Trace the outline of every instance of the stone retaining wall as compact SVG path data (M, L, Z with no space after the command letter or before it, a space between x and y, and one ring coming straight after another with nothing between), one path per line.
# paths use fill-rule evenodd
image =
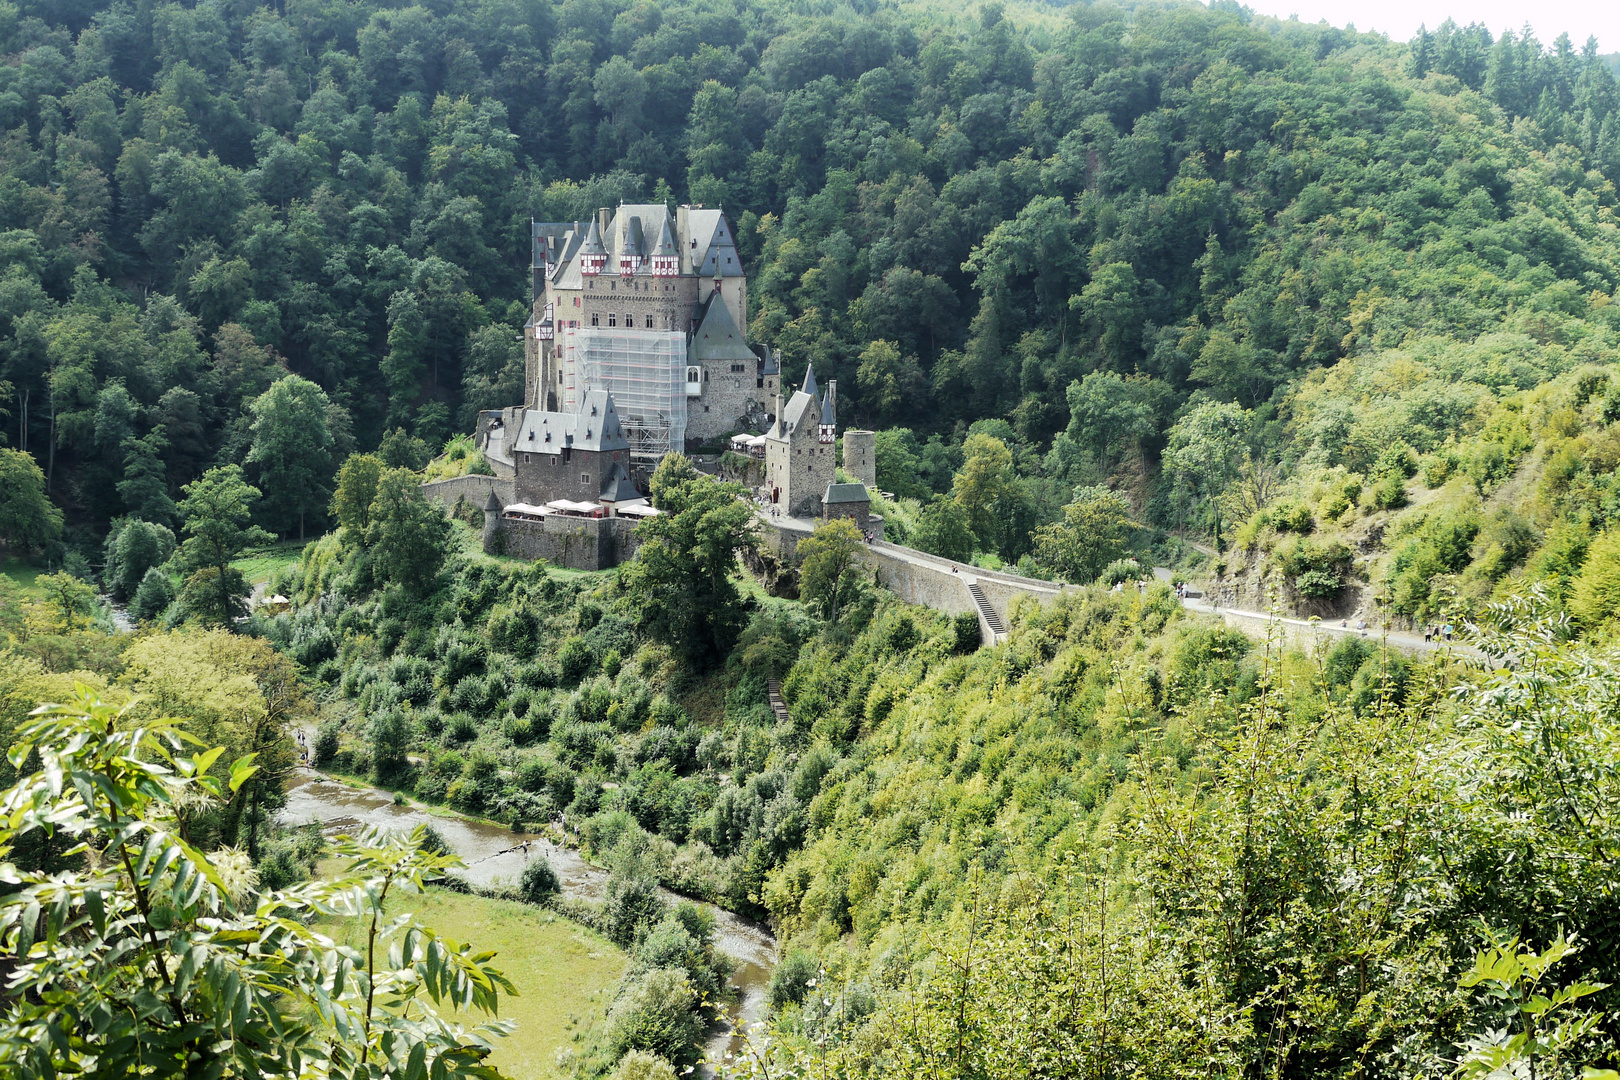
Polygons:
M428 482L421 485L424 496L443 507L447 512L452 511L460 498L477 510L482 510L492 487L503 506L515 503L514 481L485 475L467 475Z
M631 558L640 543L634 532L636 522L629 518L579 518L560 515L549 515L540 521L502 519L500 532L503 554L535 561L542 559L553 565L579 570L598 570L613 567Z
M965 581L977 580L986 598L1004 622L1010 622L1011 608L1019 596L1028 596L1040 601L1056 598L1065 589L1063 585L999 571L991 571L882 541L862 547L862 562L875 574L877 582L905 601L951 614L978 611ZM810 535L814 523L804 519L760 517L765 545L785 563L794 562L798 541Z

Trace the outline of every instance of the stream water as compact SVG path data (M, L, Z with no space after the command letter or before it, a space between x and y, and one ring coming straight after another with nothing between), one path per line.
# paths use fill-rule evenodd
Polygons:
M287 786L287 803L279 818L289 826L318 821L329 834L372 826L408 832L419 824L431 823L467 866L463 874L472 884L482 887L516 883L527 857L513 845L530 838L533 853L546 857L559 878L564 897L600 902L605 894L608 872L585 861L576 851L537 837L521 837L504 828L456 816L436 816L417 806L396 804L389 792L339 783L312 769L301 768ZM763 1018L766 985L776 962L776 940L765 928L724 909L705 904L714 914L716 947L736 962L732 982L738 993L727 1013L733 1030ZM740 1048L740 1039L724 1030L707 1047L711 1061ZM666 900L686 899L665 890Z

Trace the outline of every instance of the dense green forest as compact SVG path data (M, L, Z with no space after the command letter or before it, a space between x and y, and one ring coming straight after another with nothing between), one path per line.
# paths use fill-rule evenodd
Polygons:
M782 937L768 1020L727 1075L1016 1077L1050 1075L1297 1077L1496 1075L1603 1078L1615 1046L1617 786L1614 699L1620 669L1613 648L1570 640L1576 628L1545 594L1491 605L1465 626L1470 648L1413 658L1357 635L1292 650L1188 613L1165 583L1117 592L1094 587L1014 608L1008 641L981 649L977 624L902 604L835 557L840 529L827 525L804 557L800 600L773 598L730 571L736 493L671 458L653 484L661 523L632 564L600 575L572 575L479 552L472 533L356 455L346 468L338 502L369 513L317 541L270 582L295 608L223 631L196 625L115 634L72 574L44 575L28 595L1 578L0 718L8 740L43 737L25 715L36 702L91 692L126 710L128 723L50 729L72 752L176 714L197 737L226 749L203 768L236 785L244 752L261 755L239 789L175 803L182 834L223 868L258 874L247 895L300 903L319 846L271 827L296 728L317 725L315 763L521 830L557 829L612 871L601 903L562 905L630 952L630 967L568 1070L578 1076L665 1077L698 1059L729 969L700 910L659 901L657 883L771 922ZM27 876L0 886L0 941L19 948L18 909L78 866L37 824L13 856ZM13 779L48 813L49 760L35 774L15 756ZM13 1013L0 1012L0 1053L31 1053ZM524 874L523 895L547 903L556 879ZM780 678L789 716L774 715L765 687ZM702 553L726 552L717 576Z
M1152 3L1041 8L567 3L344 4L10 4L0 7L0 245L0 361L6 442L35 456L67 521L69 545L99 563L102 531L126 513L172 527L182 486L213 464L239 463L264 492L255 520L283 536L324 526L336 465L395 431L434 450L481 409L518 398L529 219L576 219L619 198L707 201L727 208L751 274L754 335L783 349L790 380L812 359L841 383L847 420L880 427L880 486L917 504L893 510L895 537L958 556L980 551L1040 574L1073 574L1073 561L1035 541L1083 484L1124 492L1134 521L1216 542L1248 523L1234 596L1280 570L1296 606L1334 614L1380 603L1403 619L1433 618L1438 604L1399 581L1440 581L1475 602L1522 566L1562 595L1615 512L1607 448L1584 441L1582 409L1604 417L1620 409L1609 375L1616 337L1617 82L1596 47L1447 24L1410 42L1253 16L1237 6ZM1420 470L1437 490L1461 477L1438 511L1385 519L1418 492L1393 490ZM1409 551L1384 539L1438 529L1465 539ZM1280 498L1296 509L1294 529L1262 513ZM1525 397L1562 376L1569 387L1556 401ZM1524 520L1500 535L1499 510Z
M570 1071L651 1080L697 1062L728 972L699 908L661 904L657 884L771 923L782 941L767 1020L730 1071L749 1076L1614 1077L1620 1037L1620 778L1614 758L1620 591L1620 221L1620 84L1596 48L1447 24L1408 43L1192 3L1021 5L530 2L0 3L0 740L15 751L0 768L0 953L24 993L0 1000L0 1064L29 1077L117 1053L135 1075L227 1046L241 1075L298 1072L293 1054L355 1076L388 1056L395 1075L476 1075L476 1039L429 1018L438 996L493 1009L502 985L483 954L400 933L382 967L308 933L315 912L381 919L380 881L408 890L446 867L419 843L360 838L338 880L312 880L322 843L274 826L304 729L317 765L520 830L553 829L611 871L602 903L561 907L627 950L629 966ZM586 576L494 556L420 492L424 466L482 409L519 398L530 219L575 219L624 197L724 205L749 268L752 333L840 384L841 421L875 427L887 536L934 552L1090 585L1010 612L1007 640L981 649L977 623L902 604L858 570L853 531L822 528L770 593L738 563L756 544L743 492L672 456L658 469L636 559ZM1226 603L1459 628L1468 647L1407 656L1372 635L1285 649L1189 613L1163 583L1109 591L1168 562ZM250 554L280 535L309 542L257 575L291 610L246 615ZM371 979L411 988L424 1020L372 1010ZM551 904L557 883L537 872L524 895Z

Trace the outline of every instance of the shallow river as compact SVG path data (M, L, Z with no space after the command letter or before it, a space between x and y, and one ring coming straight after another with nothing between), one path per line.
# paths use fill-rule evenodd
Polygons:
M279 818L288 825L318 821L329 834L373 826L407 832L422 823L431 823L466 865L463 875L476 886L515 885L527 858L513 845L529 838L533 853L545 856L558 876L564 897L596 901L604 898L608 872L585 861L577 852L532 835L520 836L507 829L455 816L436 816L415 805L396 805L390 792L341 784L312 769L301 768L287 786L287 804ZM765 928L724 909L703 904L715 913L717 947L737 963L732 979L739 999L728 1011L734 1027L763 1018L766 985L776 961L775 939ZM711 1058L740 1048L740 1041L722 1033L708 1047ZM685 899L667 891L666 900Z

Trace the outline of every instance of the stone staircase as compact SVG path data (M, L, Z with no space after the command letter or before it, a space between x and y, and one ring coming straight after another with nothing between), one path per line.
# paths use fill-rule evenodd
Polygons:
M769 705L777 721L781 723L786 723L790 721L790 714L781 695L781 687L778 679L772 677L767 679L767 693Z
M991 632L992 643L998 643L1006 638L1007 632L1002 619L989 602L982 589L976 580L966 579L965 583L983 622Z

